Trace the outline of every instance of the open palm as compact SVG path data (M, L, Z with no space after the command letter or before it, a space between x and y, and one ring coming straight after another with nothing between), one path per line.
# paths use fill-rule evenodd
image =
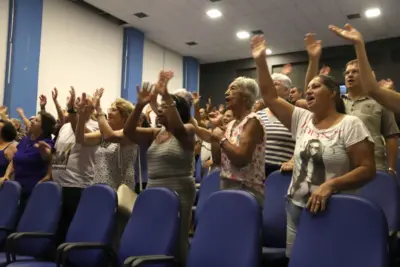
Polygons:
M320 40L315 40L315 34L311 33L307 33L304 40L305 44L305 47L309 56L312 57L319 57L321 56L322 48L322 41Z
M266 42L263 35L259 35L252 37L251 43L252 55L253 57L256 61L261 60L265 60L266 55L266 51L267 47Z
M101 107L101 101L100 101L102 96L104 92L104 89L102 88L99 89L98 88L93 96L93 105L96 110L99 110Z
M361 33L354 28L349 24L346 24L344 28L345 29L342 29L338 27L333 25L329 25L329 29L338 36L342 38L352 42L355 44L357 44L363 42L363 38Z
M173 78L174 74L172 71L161 71L159 77L159 79L155 87L156 92L161 95L163 95L168 94L168 90L167 88L169 81Z
M153 93L151 89L152 88L148 82L143 82L142 88L139 88L141 87L137 85L136 87L137 93L137 102L140 104L144 105L150 102L154 94Z

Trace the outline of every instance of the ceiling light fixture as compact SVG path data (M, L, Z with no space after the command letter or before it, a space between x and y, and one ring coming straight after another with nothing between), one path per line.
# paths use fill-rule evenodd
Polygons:
M378 8L372 8L365 11L365 16L368 18L372 18L379 17L381 14L381 10Z
M236 36L240 39L248 39L250 37L250 33L246 31L240 31L236 33Z
M272 54L272 50L268 49L266 49L266 53L267 55L271 55Z
M222 16L222 13L217 9L211 9L206 12L206 13L209 17L213 19L218 18Z

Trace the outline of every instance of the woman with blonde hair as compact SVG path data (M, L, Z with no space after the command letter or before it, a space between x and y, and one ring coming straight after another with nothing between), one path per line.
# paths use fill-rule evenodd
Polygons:
M79 107L79 114L76 132L76 142L86 146L99 146L95 155L96 159L95 178L94 183L105 183L117 190L120 185L124 184L134 189L134 164L137 154L137 145L131 142L123 136L123 128L127 119L134 109L133 104L126 100L121 98L116 99L108 110L107 116L102 110L100 102L104 89L96 90L92 103L84 94ZM101 130L89 133L84 133L84 129L86 120L92 113L95 108L99 129Z

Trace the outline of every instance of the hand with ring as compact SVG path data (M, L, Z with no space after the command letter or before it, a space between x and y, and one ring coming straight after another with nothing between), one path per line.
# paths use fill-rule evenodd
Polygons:
M326 208L327 201L329 198L333 193L334 189L332 185L332 180L328 180L317 188L317 189L313 191L309 199L308 200L306 207L308 208L311 213L316 213L319 211L324 211Z

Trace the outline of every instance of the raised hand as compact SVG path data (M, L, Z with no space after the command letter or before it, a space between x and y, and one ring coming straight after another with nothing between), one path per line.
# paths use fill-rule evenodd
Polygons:
M338 36L349 41L350 41L355 44L363 43L363 37L361 33L359 32L349 24L346 24L343 29L333 25L329 25L329 29Z
M141 89L139 85L136 86L137 94L137 103L142 105L146 105L148 103L152 100L154 96L156 96L155 92L153 92L153 85L152 85L148 82L143 82L142 87Z
M40 104L41 107L45 107L47 104L47 98L46 96L42 94L42 95L39 96Z
M58 91L56 87L55 86L52 92L52 97L53 101L56 101L58 96Z
M222 120L223 116L220 112L216 111L214 111L209 113L209 120L211 124L214 127L212 128L218 127L222 125Z
M75 106L76 97L75 90L73 86L71 86L69 91L70 95L68 99L67 105L68 109L73 109Z
M316 58L321 56L322 50L322 41L320 40L315 40L315 34L313 33L307 33L304 40L305 46L305 47L310 58L311 57Z
M93 106L97 111L101 110L101 101L100 101L102 96L104 92L104 89L102 88L98 89L97 89L93 96Z
M86 93L82 93L82 96L78 105L78 110L80 118L83 118L84 121L87 121L90 117L93 111L93 103L90 98L87 97Z
M174 74L172 71L161 71L159 77L159 79L155 86L155 91L161 95L165 95L169 93L168 92L167 86L170 80L173 78Z
M281 72L282 74L287 75L291 73L292 69L292 66L289 62L289 64L285 64L282 69Z
M266 55L266 51L267 47L266 42L263 35L257 35L253 37L251 41L251 45L252 55L255 61L258 62L265 61Z
M395 90L394 82L390 79L383 79L378 82L379 88L390 90Z
M329 75L329 74L331 70L331 68L329 66L325 65L320 69L320 70L319 74L324 75Z
M1 119L7 121L9 119L8 114L8 108L5 106L0 106L0 113Z
M194 92L192 93L193 97L193 105L195 105L199 104L200 98L201 98L199 94L196 92Z

